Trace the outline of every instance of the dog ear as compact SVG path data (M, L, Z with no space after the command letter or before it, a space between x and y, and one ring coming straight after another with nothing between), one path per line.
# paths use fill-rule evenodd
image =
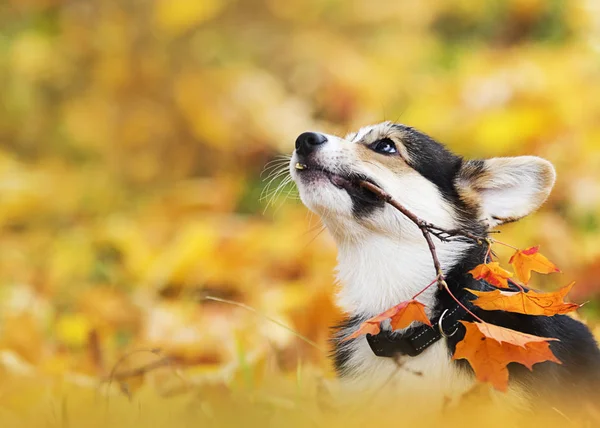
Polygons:
M478 206L480 219L487 223L490 229L504 223L515 221L533 212L543 204L549 195L556 179L556 173L552 164L542 158L531 156L520 156L522 157L497 158L464 162L458 174L456 182L457 189L462 199L469 204Z

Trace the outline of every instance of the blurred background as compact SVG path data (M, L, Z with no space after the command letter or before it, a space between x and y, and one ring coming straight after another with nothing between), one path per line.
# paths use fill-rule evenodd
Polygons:
M190 385L252 385L282 376L298 376L299 368L327 379L332 374L327 354L328 327L341 317L333 305L335 247L298 200L294 188L275 173L281 155L291 154L296 135L310 128L340 134L374 122L391 119L417 127L468 158L536 154L554 162L559 179L551 199L539 214L503 229L502 240L524 248L541 243L543 252L563 269L564 274L536 279L532 286L554 288L578 280L572 299L589 302L582 313L593 326L600 307L600 48L600 5L592 0L395 1L377 0L122 0L117 2L62 0L4 0L0 10L0 374L94 386L111 374L122 373L119 385L126 396L147 385L166 396L189 390ZM179 368L145 373L167 359Z

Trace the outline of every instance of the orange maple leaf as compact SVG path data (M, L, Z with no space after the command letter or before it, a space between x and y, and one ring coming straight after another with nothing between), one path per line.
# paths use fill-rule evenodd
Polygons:
M534 364L547 361L563 364L555 356L549 348L549 341L555 341L559 339L534 336L491 324L476 322L476 323L461 321L467 330L464 339L457 344L453 357L454 360L461 359L467 359L474 371L477 379L482 382L490 382L497 390L507 391L509 375L507 365L513 362L521 364L532 370Z
M365 334L378 334L380 331L380 323L391 318L391 326L393 330L399 329L407 327L414 321L418 321L430 326L432 325L424 311L425 305L415 300L409 300L401 303L393 307L378 315L363 322L357 331L356 331L342 340L345 341L353 339Z
M552 316L558 314L564 314L578 309L580 305L572 303L565 303L564 299L576 282L573 282L568 285L555 292L547 293L542 293L534 291L523 292L523 291L516 292L496 290L488 292L484 292L467 289L470 292L478 297L472 303L485 310L500 310L531 315L537 315Z
M513 277L513 274L503 269L498 262L490 262L490 263L478 265L474 269L469 272L475 279L482 279L495 286L502 288L509 288L507 279Z
M555 272L561 272L554 264L539 252L539 246L535 246L524 250L517 250L515 254L510 258L509 262L513 267L516 275L524 284L528 284L531 277L531 271L533 271L544 274L554 273Z
M418 321L431 327L432 325L424 310L425 305L415 300L404 302L395 307L399 308L397 313L391 317L391 324L392 330L402 329L407 327L414 321Z

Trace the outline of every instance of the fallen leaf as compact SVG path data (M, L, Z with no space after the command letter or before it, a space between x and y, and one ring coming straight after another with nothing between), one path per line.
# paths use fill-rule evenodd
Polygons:
M397 305L374 317L367 320L360 325L359 329L347 337L342 340L345 341L350 340L360 336L364 334L372 334L374 335L380 333L380 323L385 320L392 317L398 313Z
M490 382L497 390L506 391L508 387L509 372L506 366L510 363L515 362L523 365L532 370L534 364L547 361L563 364L555 356L549 348L549 341L557 341L559 339L534 336L491 324L485 323L460 321L466 327L466 333L464 339L458 343L453 356L453 360L467 359L474 371L477 379L482 382Z
M362 323L358 330L342 340L345 341L353 339L365 334L378 334L380 331L380 323L391 318L391 326L393 330L399 329L407 327L414 321L418 321L430 326L432 325L424 311L425 305L415 300L412 300L403 302L368 320Z
M499 262L489 262L491 263L483 264L479 265L469 272L475 279L482 279L495 286L502 288L509 288L508 283L508 278L510 278L514 275L512 273L507 271L500 266Z
M509 262L513 267L517 278L525 284L527 284L531 277L531 271L533 271L544 274L554 273L555 272L561 272L554 264L539 252L539 245L525 250L517 250L515 254L510 258Z
M360 328L350 335L344 338L342 341L346 341L357 338L362 335L369 334L375 335L380 332L380 328L379 323L375 323L368 321L366 321L361 324Z
M89 335L91 328L90 321L84 314L66 314L59 317L54 328L57 339L61 341L64 344L74 347L81 347L88 343Z
M404 302L395 307L398 308L398 312L391 317L391 324L392 330L402 329L408 327L412 322L417 321L427 325L431 327L432 325L425 312L425 305L415 300Z
M565 303L564 298L570 291L576 282L573 282L568 285L555 292L547 293L542 293L534 291L525 292L521 291L516 292L496 290L488 292L484 292L467 289L470 292L479 297L471 303L485 310L499 310L530 315L535 315L552 316L558 314L564 314L578 309L580 305L572 303Z

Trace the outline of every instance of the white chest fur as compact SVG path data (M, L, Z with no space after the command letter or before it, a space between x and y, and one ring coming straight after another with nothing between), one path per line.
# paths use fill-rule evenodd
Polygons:
M415 236L416 240L407 239L399 242L395 239L370 234L358 243L339 244L338 269L339 290L337 301L339 306L349 314L370 317L378 314L403 301L409 300L435 278L435 271L432 263L431 254L422 237ZM431 399L437 397L440 406L446 400L459 396L472 387L474 381L472 376L459 369L451 359L444 338L437 342L416 357L405 357L396 361L375 356L364 337L347 345L350 352L346 367L349 374L342 380L347 387L358 391L377 390L385 386L416 397ZM462 244L440 244L436 247L443 270L448 271L460 258L465 248ZM436 289L435 285L417 298L425 304L429 316L434 303Z

